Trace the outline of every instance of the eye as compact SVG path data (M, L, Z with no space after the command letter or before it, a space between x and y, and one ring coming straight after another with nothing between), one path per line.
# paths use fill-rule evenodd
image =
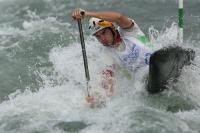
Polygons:
M98 39L100 38L100 35L98 35L94 36Z
M103 30L101 34L104 35L106 32L106 30Z

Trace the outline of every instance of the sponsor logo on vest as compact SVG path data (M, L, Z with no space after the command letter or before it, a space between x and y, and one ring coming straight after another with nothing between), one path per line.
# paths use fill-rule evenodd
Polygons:
M128 54L122 56L122 60L123 62L128 68L130 70L134 69L133 66L134 62L135 63L139 56L140 51L139 47L137 47L134 43L130 50Z

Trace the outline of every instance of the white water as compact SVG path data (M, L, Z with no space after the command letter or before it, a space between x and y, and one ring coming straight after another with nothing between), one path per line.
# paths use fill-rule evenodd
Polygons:
M185 67L178 83L175 91L167 91L158 95L148 95L144 88L145 84L143 81L134 81L126 79L121 73L115 75L114 95L110 98L106 98L106 106L98 108L90 108L85 101L86 92L85 77L82 58L81 47L79 43L79 38L77 37L77 41L58 48L58 44L48 52L49 59L53 64L53 75L48 76L40 72L39 75L44 84L35 92L31 92L36 88L28 88L24 91L18 90L14 93L10 94L8 100L4 100L0 105L0 133L64 133L62 129L53 127L59 122L82 121L90 126L80 131L80 133L139 133L143 132L162 133L196 133L200 132L200 114L199 105L200 101L199 97L200 93L199 83L200 75L200 68L193 66ZM8 0L10 1L0 0L2 6L8 7L11 16L3 15L9 22L0 25L0 40L1 44L0 49L3 51L10 47L14 47L20 43L20 38L26 39L35 38L42 34L33 34L37 33L49 32L53 33L69 32L71 37L78 36L77 29L71 29L70 24L53 16L57 10L62 10L58 15L62 14L63 18L69 16L65 15L70 12L72 7L77 6L78 1L71 1L66 4L67 10L60 5L55 5L53 0L45 0L45 2L51 2L50 7L55 12L45 11L49 14L36 14L36 11L29 10L30 7L25 5L31 1L19 0ZM90 83L94 91L102 92L100 72L102 68L105 64L109 64L109 56L104 50L101 45L92 38L86 36L86 45L91 79ZM164 26L165 30L158 31L154 28L150 28L150 38L156 49L166 46L173 45L177 37L177 26L173 23L168 27ZM196 57L194 63L200 67L200 59L199 42L186 38L182 47L192 47L196 52ZM19 14L24 11L27 11L21 23L20 27L15 27L10 24L15 21L15 15ZM16 10L13 16L11 9L15 4L24 5ZM105 5L105 1L96 1L97 8L103 8L100 6ZM147 12L143 10L139 12L139 16L136 20L141 18L143 21L142 12L147 15ZM123 1L118 5L123 7L127 3L131 1ZM129 10L124 9L125 14L135 9L129 6ZM157 19L153 19L149 22L147 17L144 23L156 22ZM82 5L90 5L90 3L81 0ZM109 7L114 5L111 0L107 2ZM166 4L166 0L162 0L161 3ZM17 38L15 43L13 43L13 38ZM157 4L158 0L154 0L153 3ZM163 18L163 14L157 18ZM57 84L52 80L57 80ZM61 39L65 39L64 35ZM22 51L25 50L21 46ZM12 52L12 56L16 55ZM157 24L164 23L163 21ZM51 17L44 17L45 15ZM199 34L194 36L200 36ZM193 107L188 107L190 105Z
M79 132L81 133L103 133L107 132L112 133L133 132L160 132L186 132L197 133L199 129L198 126L200 123L199 99L200 91L199 87L200 69L194 66L185 67L179 81L176 85L178 86L176 91L168 91L159 95L149 96L145 90L143 81L130 81L118 74L115 79L114 94L111 98L106 98L106 107L96 108L90 108L85 101L84 98L86 94L85 78L80 44L76 42L64 48L56 47L51 50L49 54L49 60L54 64L55 78L59 81L63 80L60 85L53 85L49 78L41 74L41 76L45 84L36 92L32 92L28 89L23 92L17 91L14 93L9 95L9 100L5 101L0 104L0 114L1 124L0 131L8 133L20 133L37 132L62 133L62 130L54 127L56 123L63 121L67 122L72 121L82 121L91 125ZM101 84L100 71L105 64L109 64L109 55L104 50L101 45L92 38L86 40L86 45L88 57L91 80L91 85L94 90L103 91ZM176 32L174 29L174 24L163 32L151 36L158 37L151 40L156 44L157 50L161 47L166 46L176 41ZM183 100L188 99L198 108L193 108L189 110L184 110L173 113L167 110L169 106L176 105L174 100L179 100L180 96ZM200 66L199 56L197 56L194 62L197 66ZM189 47L186 43L184 47ZM153 29L155 34L156 29ZM199 50L193 47L198 52Z

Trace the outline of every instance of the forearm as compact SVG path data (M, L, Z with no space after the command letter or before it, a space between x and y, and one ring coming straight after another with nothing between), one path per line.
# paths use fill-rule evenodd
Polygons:
M110 77L106 77L103 82L104 82L104 86L103 87L105 88L106 94L107 96L111 96L113 93L113 77L109 76Z
M93 17L109 21L114 22L118 25L123 28L128 28L133 25L133 22L126 16L120 13L112 11L104 11L100 12L92 11L88 11L81 9L77 9L73 12L72 17L75 19L80 19L86 17Z
M113 91L113 71L109 69L105 69L104 71L103 69L102 76L102 85L106 92L107 96L108 96L112 95Z

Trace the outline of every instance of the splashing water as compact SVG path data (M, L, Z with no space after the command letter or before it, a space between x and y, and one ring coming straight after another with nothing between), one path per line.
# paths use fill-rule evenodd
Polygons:
M186 133L196 133L200 132L199 126L200 122L199 97L200 93L199 88L200 68L199 31L193 33L185 38L184 43L179 46L194 49L196 53L195 60L191 66L184 67L181 75L176 84L170 86L172 89L156 95L149 95L145 89L145 82L139 80L135 81L128 79L120 72L115 75L114 84L114 96L105 99L105 105L102 107L90 108L84 99L86 95L86 88L84 70L81 49L76 25L68 17L75 5L81 5L93 9L93 7L100 9L107 4L109 9L125 6L126 10L118 9L130 16L132 11L134 17L141 27L144 21L147 30L148 28L150 39L156 50L165 47L174 45L177 41L177 25L170 13L175 10L173 7L174 2L162 0L162 1L155 0L151 2L145 0L137 1L133 4L131 0L126 0L122 2L109 0L110 1L74 1L66 0L65 3L51 0L36 1L12 0L7 1L1 0L0 9L4 14L0 14L0 57L2 62L0 66L1 81L0 126L0 132L5 133L59 133L68 132L91 133L131 133L154 132L152 133L168 132L175 133L179 132ZM102 68L110 63L110 57L104 48L93 38L87 35L87 31L85 22L83 22L85 31L86 45L91 80L92 92L98 91L103 92L100 75ZM158 21L153 18L151 14L146 15L146 19L137 14L138 12L148 14L143 10L139 10L145 1L148 5L152 5L156 11L160 11L162 15L156 17ZM166 15L165 19L170 19L169 25L160 30L156 24L163 27L163 14ZM159 6L167 4L172 7L167 13L161 11ZM190 16L193 26L198 27L199 17L194 17ZM151 7L147 7L149 12L153 12ZM144 75L148 72L144 71L140 73ZM193 0L193 5L198 1ZM195 28L189 27L189 31ZM150 25L153 21L153 26ZM194 14L198 13L198 10Z

